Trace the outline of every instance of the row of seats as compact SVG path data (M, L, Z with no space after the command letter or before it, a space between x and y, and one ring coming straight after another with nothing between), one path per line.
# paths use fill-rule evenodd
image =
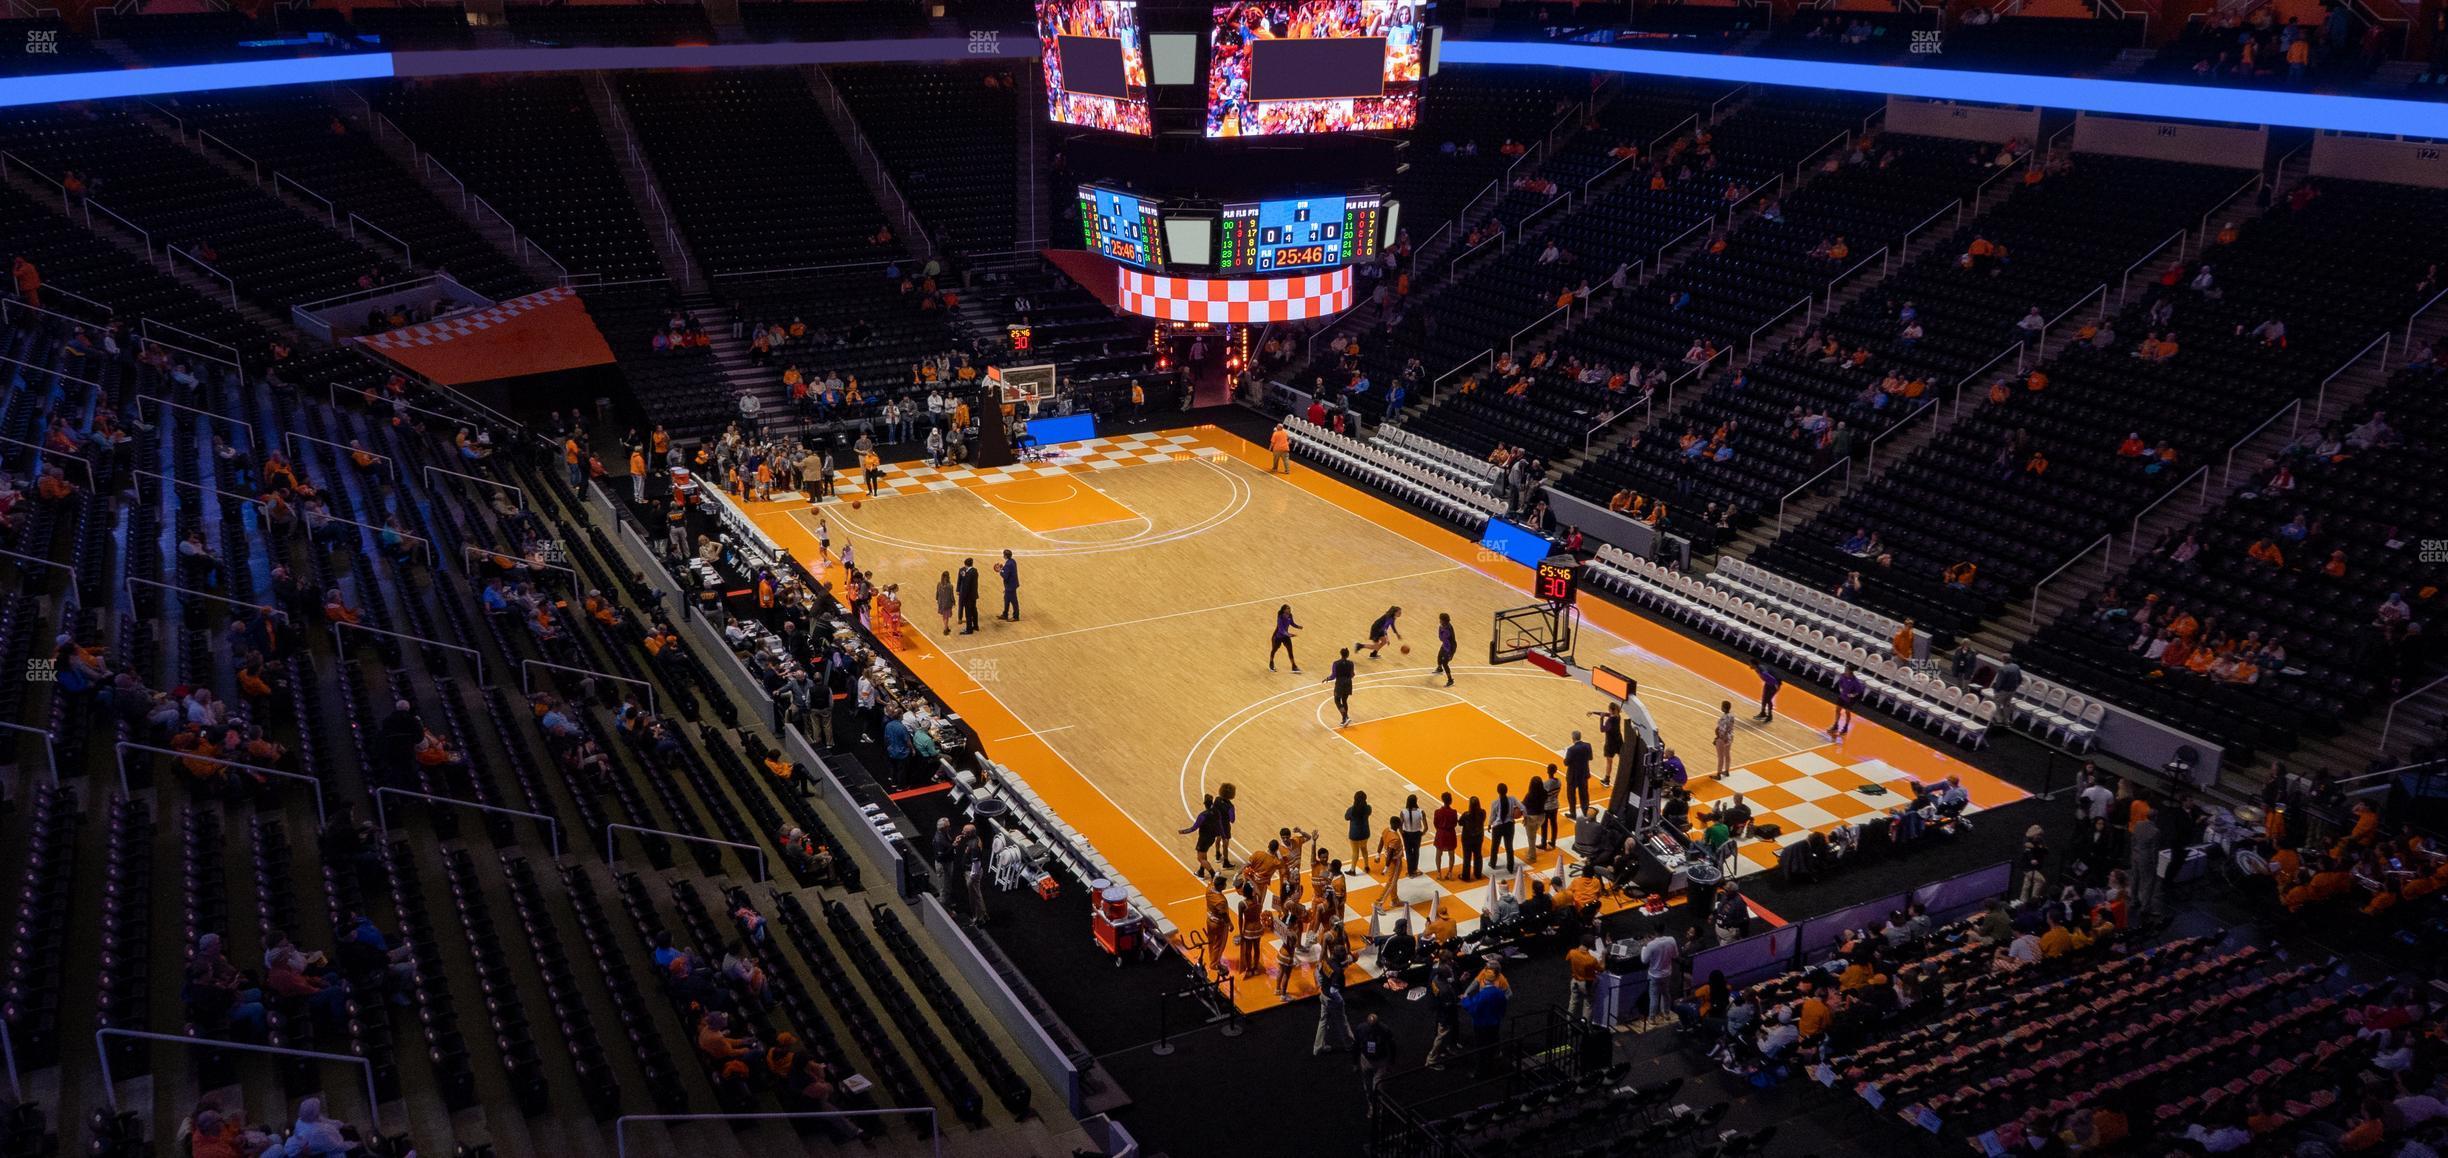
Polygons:
M1471 529L1505 513L1506 504L1492 494L1465 485L1444 474L1432 471L1353 439L1313 425L1300 417L1287 417L1283 423L1291 435L1295 453L1360 478Z
M1995 702L1943 683L1925 671L1907 670L1886 657L1800 625L1741 597L1604 544L1584 569L1601 587L1610 587L1639 604L1692 624L1755 656L1831 684L1850 665L1866 686L1868 700L1910 722L1974 748L1984 745L1995 714Z

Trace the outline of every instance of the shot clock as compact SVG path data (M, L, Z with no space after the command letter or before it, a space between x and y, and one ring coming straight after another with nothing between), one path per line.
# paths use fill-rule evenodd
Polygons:
M1531 592L1538 598L1552 603L1569 604L1576 598L1579 561L1575 556L1563 552L1546 557L1535 568Z

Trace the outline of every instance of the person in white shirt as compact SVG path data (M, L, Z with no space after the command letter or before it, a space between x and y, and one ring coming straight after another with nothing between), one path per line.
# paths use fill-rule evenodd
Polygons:
M2095 779L2080 792L2079 801L2078 820L2087 821L2107 818L2115 796L2114 792L2102 781Z
M761 400L754 392L743 392L740 397L738 407L743 427L752 434L756 431L761 411Z
M1649 994L1647 1018L1650 1023L1672 1016L1673 999L1677 993L1679 977L1677 973L1680 945L1662 923L1654 936L1642 945L1639 958L1645 967Z
M1721 713L1714 726L1714 743L1716 755L1716 767L1711 778L1718 780L1725 780L1731 771L1731 750L1736 726L1736 722L1731 713L1731 701L1721 701Z

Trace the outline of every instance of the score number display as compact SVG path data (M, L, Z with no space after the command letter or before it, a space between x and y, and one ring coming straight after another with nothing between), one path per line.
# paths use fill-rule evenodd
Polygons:
M1262 273L1341 266L1368 256L1375 250L1383 225L1383 197L1375 194L1233 203L1223 206L1217 261L1218 273Z
M1149 270L1161 268L1164 262L1158 213L1155 203L1125 192L1084 185L1079 187L1080 209L1084 246L1114 260Z
M1571 603L1576 597L1579 560L1570 554L1554 554L1540 561L1534 572L1532 594L1543 600L1556 603Z

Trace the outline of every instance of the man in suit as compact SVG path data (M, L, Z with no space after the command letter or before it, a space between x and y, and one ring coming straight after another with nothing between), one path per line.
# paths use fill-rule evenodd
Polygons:
M963 624L961 634L973 634L979 630L979 610L978 606L980 577L973 558L965 558L956 578L956 595Z
M1576 730L1571 733L1572 741L1563 752L1562 757L1566 772L1565 783L1571 814L1578 819L1590 813L1590 784L1594 754L1592 746L1582 738L1582 733Z

